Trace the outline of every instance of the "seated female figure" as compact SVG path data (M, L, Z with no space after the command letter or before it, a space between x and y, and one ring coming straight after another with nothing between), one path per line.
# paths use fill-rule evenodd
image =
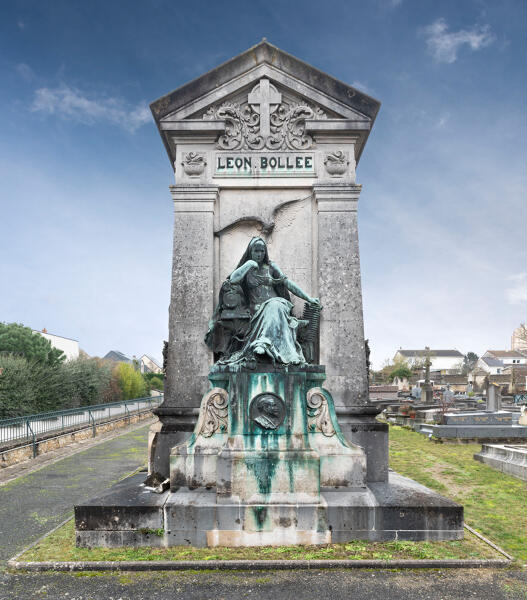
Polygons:
M220 302L216 310L206 339L213 350L218 351L214 346L214 329L228 324L222 319L224 291L225 286L230 290L237 287L240 291L249 322L236 333L231 333L238 341L241 348L233 352L228 351L229 344L224 344L219 364L231 364L244 362L251 359L270 360L274 363L289 364L302 364L306 362L297 339L298 319L291 314L293 306L290 300L289 291L312 305L320 306L319 300L309 296L298 286L287 278L276 264L269 260L267 245L262 238L256 237L251 240L237 267L231 274L225 283L220 294Z

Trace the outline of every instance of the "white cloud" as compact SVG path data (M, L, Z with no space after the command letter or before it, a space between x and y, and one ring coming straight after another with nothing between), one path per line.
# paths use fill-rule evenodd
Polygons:
M37 88L31 108L32 112L39 112L79 122L88 125L106 122L119 126L128 131L133 132L151 120L151 115L147 106L141 103L134 107L130 105L121 99L113 98L89 98L79 90L65 85L54 88Z
M512 282L512 286L506 289L505 292L507 299L510 304L519 304L527 302L527 273L518 273L520 274L513 275L508 278Z
M32 69L27 64L23 63L18 63L15 68L20 77L26 81L32 81L35 77L35 75Z
M19 21L18 20L17 25L21 30L25 29L26 25L23 21Z
M427 46L437 62L452 63L456 61L458 52L461 47L466 44L473 50L478 50L491 44L495 38L491 32L489 25L475 25L469 29L462 29L456 32L448 32L448 27L444 18L439 18L433 23L423 29L426 39Z
M440 116L436 122L435 125L436 128L439 129L443 128L448 122L450 118L450 114L446 113Z

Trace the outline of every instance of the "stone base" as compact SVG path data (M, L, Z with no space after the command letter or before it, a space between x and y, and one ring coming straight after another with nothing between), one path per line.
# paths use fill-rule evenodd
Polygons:
M150 427L148 443L148 467L149 473L157 473L162 479L170 477L170 454L171 448L187 441L194 429L199 410L190 408L176 408L170 407L166 408L162 405L153 411L159 419Z
M143 546L163 546L190 545L194 546L303 545L337 543L360 539L373 541L396 540L450 540L463 538L463 507L400 475L390 471L388 482L371 483L361 491L334 491L322 488L319 503L261 505L216 501L216 490L182 488L174 493L155 494L147 490L142 483L145 474L135 475L119 483L93 499L75 507L76 540L79 547L114 547L126 545Z
M474 455L474 459L490 466L495 469L523 480L527 482L527 444L517 445L510 445L502 444L496 445L484 444L481 451Z
M498 441L527 440L527 427L518 425L433 425L425 424L420 426L419 432L426 435L431 435L437 438L448 439L487 441Z

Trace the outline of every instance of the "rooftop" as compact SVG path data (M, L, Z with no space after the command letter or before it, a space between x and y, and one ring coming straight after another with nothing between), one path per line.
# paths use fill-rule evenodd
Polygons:
M130 363L133 361L132 360L121 352L119 351L114 351L112 350L107 353L103 358L107 360L110 360L118 362L123 362Z
M526 354L515 350L487 350L484 356L491 355L496 358L527 358Z
M481 360L490 367L499 367L503 366L503 365L502 361L496 358L487 356L483 356L482 358L481 356Z

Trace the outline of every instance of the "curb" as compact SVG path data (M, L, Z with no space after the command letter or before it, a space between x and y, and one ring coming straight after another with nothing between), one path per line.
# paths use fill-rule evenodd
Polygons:
M64 562L47 561L39 562L20 562L13 559L7 562L8 570L38 572L47 571L68 572L89 571L174 571L197 570L289 570L328 569L422 569L455 568L459 569L474 568L503 568L509 566L512 561L496 559L466 560L397 560L393 561L383 560L236 560L229 561L213 560L183 561L86 561Z

